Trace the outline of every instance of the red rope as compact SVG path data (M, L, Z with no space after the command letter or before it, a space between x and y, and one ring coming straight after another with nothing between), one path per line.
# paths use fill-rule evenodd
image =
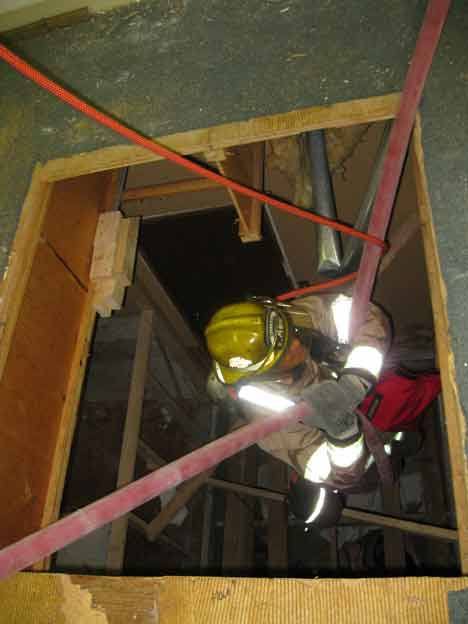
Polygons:
M254 189L229 179L224 176L196 163L172 150L159 144L124 125L107 114L100 111L49 78L11 51L4 45L0 43L0 57L14 69L75 109L102 125L119 134L131 142L140 146L159 156L183 167L205 178L210 179L238 193L268 204L292 215L320 224L371 243L383 249L387 248L385 242L376 237L360 231L346 225L327 218L301 209L289 203L267 195Z
M357 272L354 272L347 275L321 283L297 289L288 292L275 297L279 301L284 301L308 294L340 286L354 280L357 276Z

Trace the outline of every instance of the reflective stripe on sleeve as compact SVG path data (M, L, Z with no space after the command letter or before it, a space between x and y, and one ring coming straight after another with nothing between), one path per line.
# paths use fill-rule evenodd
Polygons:
M383 355L377 348L369 346L356 346L350 353L345 365L344 370L348 368L355 369L362 369L368 372L377 378L379 376L383 363Z
M329 457L332 465L334 465L340 468L347 468L351 466L360 459L364 451L364 440L362 435L357 441L349 445L341 447L342 446L335 446L327 441L327 448Z

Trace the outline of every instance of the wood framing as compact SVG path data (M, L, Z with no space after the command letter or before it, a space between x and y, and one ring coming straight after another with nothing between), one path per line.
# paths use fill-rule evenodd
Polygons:
M333 104L329 106L307 108L276 115L254 118L248 121L225 124L209 128L199 129L157 138L159 143L183 154L197 154L240 145L279 138L311 130L381 121L394 118L398 109L400 93L385 95ZM119 145L65 158L54 159L45 164L42 173L42 178L50 182L94 172L103 171L160 160L158 156L142 148L131 145Z
M457 541L458 537L457 530L445 528L385 515L349 508L344 508L342 515L344 521L350 520L383 527L392 530L398 530L436 539L452 541Z
M467 579L429 579L423 578L350 581L239 580L201 578L133 579L20 574L0 585L0 602L7 621L24 623L94 621L123 622L171 622L202 621L208 623L227 619L231 622L300 622L313 616L316 621L358 622L445 622L447 618L447 592L468 588ZM17 479L18 504L0 514L0 534L5 544L51 521L58 512L79 397L94 320L90 294L82 285L87 270L53 246L51 233L41 240L47 207L57 181L157 160L156 156L138 147L120 145L66 158L56 159L36 168L23 209L6 276L0 287L0 373L4 371L0 383L5 384L9 358L17 357L15 339L22 334L25 324L23 314L32 309L28 291L36 255L41 254L43 266L54 265L72 292L82 289L78 300L61 298L60 319L67 319L68 332L63 335L68 340L73 326L73 343L63 358L65 372L60 380L63 399L53 433L54 443L48 446L47 463L34 449L41 423L18 419L19 407L13 407L10 422L19 424L12 434L2 438L0 466L6 467L4 484ZM425 175L420 125L418 120L412 147L420 215L433 305L454 486L462 573L468 573L468 468L463 446L466 426L458 395L446 304L446 293L440 267ZM316 129L386 120L395 116L400 94L336 104L161 137L160 142L184 154L196 154L273 139ZM35 505L19 468L14 475L14 466L21 466L11 444L12 439L20 442L17 453L26 458L30 474L44 472L40 511L20 527L12 521L30 505ZM149 308L161 298L145 286L143 298ZM66 234L70 242L65 247L67 254L73 250L73 225L69 223ZM101 173L103 186L109 174ZM199 369L199 384L203 375Z
M268 566L273 574L277 574L286 575L289 561L288 554L288 509L285 499L282 502L270 500L268 508L267 538L268 542ZM278 490L287 491L288 487L288 468L285 464L274 458L269 458L269 484L273 489Z
M209 363L202 350L200 342L191 330L142 254L138 252L136 263L134 283L129 289L128 298L135 301L138 307L155 309L158 326L164 327L164 334L168 344L185 369L190 375L191 381L195 389L200 390L205 388L206 376L209 370Z
M262 190L264 162L264 142L232 147L227 153L225 159L216 163L222 174L228 178L258 190ZM262 205L258 200L252 199L228 189L229 194L236 209L239 221L239 236L243 242L253 242L261 240L261 227Z
M219 188L219 184L211 180L204 178L197 178L167 183L163 183L155 185L138 188L131 188L124 191L122 195L122 201L124 202L156 197L164 197L176 194L196 192L214 188Z
M254 517L251 502L245 500L244 496L227 490L225 499L224 522L224 534L222 560L223 573L232 575L247 574L254 566L254 530L253 521ZM248 448L226 461L226 477L232 481L246 481L251 482L257 477L255 448Z
M145 385L152 341L154 311L144 309L141 314L134 359L125 424L122 441L122 447L119 465L116 487L119 488L129 483L134 479L134 475L143 405ZM116 573L121 572L123 566L125 551L128 520L125 515L112 523L108 549L106 569L111 572Z

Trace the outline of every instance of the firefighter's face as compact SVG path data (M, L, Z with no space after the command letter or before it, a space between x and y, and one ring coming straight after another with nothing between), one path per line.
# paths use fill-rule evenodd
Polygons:
M282 357L275 370L279 372L286 372L290 371L305 361L307 353L305 348L297 338L294 338L286 352Z

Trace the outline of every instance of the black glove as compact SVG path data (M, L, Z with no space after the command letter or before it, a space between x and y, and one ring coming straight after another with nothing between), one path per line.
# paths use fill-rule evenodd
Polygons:
M323 430L330 441L339 445L344 443L348 444L360 434L359 425L355 410L365 397L368 389L368 384L357 376L345 374L338 381L328 380L317 384L311 385L304 389L301 395L302 399L312 407L314 412L311 417L304 419L304 424Z

